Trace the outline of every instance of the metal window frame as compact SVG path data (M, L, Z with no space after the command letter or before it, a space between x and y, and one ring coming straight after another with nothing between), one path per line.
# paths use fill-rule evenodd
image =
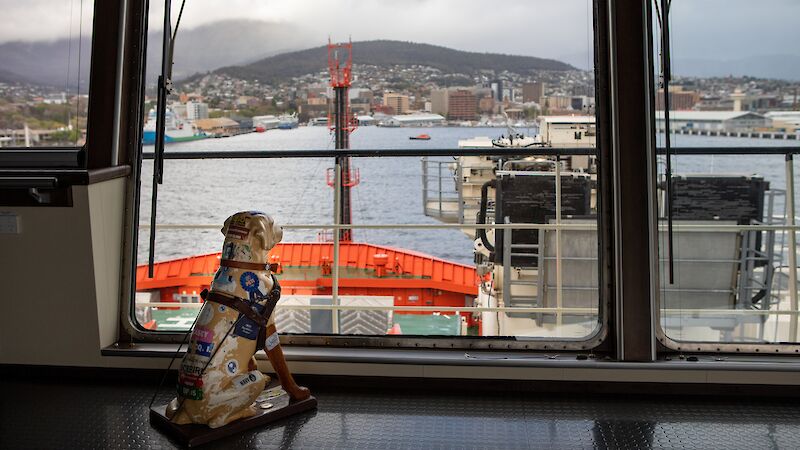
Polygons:
M307 346L362 347L383 348L432 348L465 349L533 350L584 351L604 350L599 348L604 342L608 334L608 319L607 302L602 299L602 289L599 289L598 304L598 326L593 333L583 338L550 339L533 337L435 336L410 336L399 338L388 336L324 335L285 335L286 343ZM408 157L486 155L596 155L597 148L553 148L519 149L500 148L488 150L484 149L360 149L343 151L322 149L266 151L180 152L164 154L165 159L181 160L208 159L248 159L297 158L336 158L345 154L352 157ZM155 332L142 329L133 319L134 304L132 294L125 298L122 310L127 314L123 322L127 333L134 340L148 342L180 342L185 333L171 332ZM348 228L358 228L374 226L391 226L399 229L406 227L420 228L421 226L399 224L342 226L335 223L330 225L318 225L321 229ZM467 226L450 224L429 224L425 228L444 229ZM600 284L606 276L602 267L598 267ZM515 224L519 226L549 227L541 224ZM143 154L143 159L152 159L154 154ZM135 286L131 285L131 293L135 292ZM598 235L602 232L598 222ZM306 225L293 227L311 228ZM131 272L137 268L132 264ZM334 279L337 271L334 265ZM131 245L134 252L137 246ZM135 255L130 256L135 262ZM493 228L494 224L486 227Z
M455 337L417 336L402 338L351 336L305 335L301 336L293 335L285 337L290 344L354 347L397 348L443 348L533 350L588 351L603 353L610 349L606 341L609 334L609 308L612 283L609 278L612 259L604 258L599 261L598 318L600 325L593 334L582 340L548 340L539 338L519 340L512 337ZM126 238L124 259L123 288L120 341L167 342L179 342L184 333L155 333L142 329L134 318L135 279L141 168L143 159L151 159L154 155L142 153L141 138L134 142L129 138L126 148L132 168L133 186L129 194L126 221ZM574 150L576 154L600 155L603 150L601 145L596 149L560 149L544 148L526 152L519 149L492 149L491 153L483 149L385 149L337 151L327 150L308 150L216 152L195 152L165 153L165 159L199 159L223 157L227 158L326 157L336 158L345 155L353 157L407 157L469 155L519 155L528 153L540 155L558 155L567 150ZM128 31L125 47L129 49L134 45L130 30L139 26L140 39L147 34L147 13L150 7L145 0L142 16L128 13L138 19L126 24ZM598 194L598 245L607 246L610 241L611 221L600 213L600 204L607 209L609 202L603 202ZM594 37L595 47L606 45L606 40L600 37L607 33L606 23L597 19L597 12L605 0L594 0ZM139 66L144 74L146 54L146 40L139 44L133 64ZM608 84L603 78L606 72L596 70L595 86ZM606 170L598 176L598 186L610 179L610 173ZM143 107L144 80L140 79L141 94L139 107ZM597 117L598 122L609 123L609 119L598 112ZM607 254L600 248L599 255ZM124 68L132 61L125 61ZM604 95L598 91L596 97ZM130 2L139 5L143 2Z
M91 41L90 52L87 56L90 62L87 90L88 102L86 116L86 141L82 146L4 147L0 152L0 176L14 176L21 173L29 175L41 172L58 179L60 187L90 182L95 172L118 166L120 162L119 151L126 145L127 131L121 129L127 118L123 109L130 105L129 90L137 81L123 77L123 70L132 66L125 64L124 34L128 28L127 24L128 10L138 2L131 0L122 0L118 2L107 2L96 0L92 4ZM114 92L114 95L102 95L106 92ZM115 70L108 70L111 65Z
M612 194L617 190L612 184L619 156L611 144L619 137L620 130L610 127L620 120L611 114L620 106L610 94L617 81L615 71L622 67L614 62L620 50L611 30L616 26L618 36L624 30L619 27L619 16L631 13L617 0L594 0L595 48L595 75L597 106L598 163L601 168L598 175L598 199L609 199L598 203L600 257L602 269L600 289L604 296L600 306L607 314L596 346L578 349L613 355L620 351L619 342L623 337L631 341L641 337L652 339L653 334L648 335L614 319L624 305L616 300L619 273L638 273L633 268L614 259L617 248L612 227L620 218L614 212L631 211L612 202ZM138 119L144 104L144 72L145 62L148 1L128 1L128 20L123 23L126 32L124 46L126 50L122 70L134 76L128 97L127 124L124 136L120 138L121 161L130 163L133 171L126 218L125 267L131 268L122 274L124 293L122 301L120 341L175 342L181 334L155 336L137 327L132 321L132 300L135 289L135 243L138 237L138 211L141 162L153 156L141 152L141 125ZM641 297L639 301L656 299L650 318L654 323L658 355L680 352L745 353L759 354L786 353L798 354L799 345L761 344L754 345L677 342L666 337L660 327L658 299L656 289L652 296ZM405 347L456 348L454 339L417 337L389 340L385 337L304 336L287 335L284 342L292 344L388 348ZM559 347L562 341L547 343L534 341L516 342L512 340L458 337L459 348L479 348L495 350L570 350ZM683 148L672 149L674 154L788 154L786 147L759 148L758 152L740 148ZM386 156L421 156L420 150L351 150L348 154L355 157ZM307 150L287 151L269 152L273 157L303 157L310 152L315 156L342 156ZM470 151L441 149L431 152L430 156L464 155ZM181 156L166 153L166 158L187 157L201 159L215 156L196 152L189 152ZM234 155L226 152L226 157L263 157L264 152L239 152ZM655 121L651 119L647 138L653 147ZM638 5L633 13L650 14L645 5ZM649 264L650 272L657 275L654 256ZM654 92L650 91L648 99L652 106ZM626 31L631 29L631 22L622 25ZM492 153L500 154L507 150L495 149ZM648 53L652 48L652 43L648 41ZM789 152L800 153L800 147ZM647 60L650 54L640 56ZM507 154L520 154L509 150Z
M652 296L654 303L653 320L654 336L659 345L658 352L662 354L682 353L686 352L697 353L736 354L800 354L800 342L790 343L741 343L684 341L670 338L661 325L662 313L661 301L662 292L658 278L659 274L659 257L661 251L657 234L653 234L651 242L652 247L649 266L653 277ZM670 149L673 155L685 155L702 153L707 154L732 155L737 154L782 155L786 156L787 174L792 169L793 155L800 154L800 147L790 147L759 147L758 152L742 148L710 148L706 149L679 147ZM652 0L645 0L646 6L647 47L649 79L651 88L648 93L650 122L648 127L649 141L655 149L656 135L654 78L655 60L653 39ZM654 231L658 222L655 182L657 174L655 159L651 157L648 168L650 173L650 217L651 227ZM788 227L780 227L789 231L790 236L795 234L790 230L796 230L793 212ZM793 187L794 177L787 177L788 186ZM648 152L649 155L655 156L655 152ZM793 247L795 254L797 250Z

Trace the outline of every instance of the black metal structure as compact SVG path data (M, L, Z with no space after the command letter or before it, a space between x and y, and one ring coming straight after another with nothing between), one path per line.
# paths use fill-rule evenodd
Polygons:
M613 211L615 274L615 308L616 354L618 359L625 361L651 361L655 359L655 335L654 320L656 311L654 299L657 273L653 267L655 224L654 154L655 150L653 107L654 93L651 56L651 14L649 1L631 2L608 0L610 63L608 98L611 118L611 133L613 169Z
M673 214L672 169L670 126L670 94L669 90L671 79L671 63L669 26L669 12L672 0L661 0L661 5L659 17L661 34L661 76L663 89L665 134L664 138L666 163L665 167L666 193L667 227L667 251L669 284L674 284L674 247Z
M156 132L154 153L153 178L151 200L151 214L150 221L151 225L149 241L148 274L152 278L154 265L157 213L158 186L163 183L163 161L165 137L166 102L171 83L170 76L172 61L170 51L172 46L171 4L171 0L165 0L164 9L161 73L158 78L158 93L156 115Z
M334 86L334 93L335 97L334 104L334 118L335 150L349 150L350 146L349 139L349 123L350 119L347 106L348 98L348 87L342 86ZM339 168L340 172L337 179L340 195L339 202L339 219L341 224L352 224L351 190L352 186L351 161L351 156L340 156L341 152L336 155L336 164ZM338 230L340 240L352 241L352 230L346 229Z

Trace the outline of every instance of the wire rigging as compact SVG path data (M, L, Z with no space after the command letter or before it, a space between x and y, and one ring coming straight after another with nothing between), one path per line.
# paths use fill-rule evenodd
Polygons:
M671 148L670 136L671 132L670 119L670 100L669 89L671 77L669 22L669 9L671 4L671 0L661 0L661 8L660 12L656 1L656 11L659 18L661 41L661 78L664 95L664 144L666 161L665 168L665 183L667 226L667 235L669 284L674 284L674 244L673 221L673 200Z
M72 43L72 36L73 14L74 1L68 0L70 6L69 25L68 41L67 64L67 68L65 80L65 85L64 89L65 95L70 91L69 86L69 81L71 69ZM65 112L66 116L65 118L67 129L69 129L70 124L71 120L69 116L69 111L70 109L67 104L67 108L65 108Z
M151 279L154 274L155 245L157 214L157 203L158 185L163 183L163 171L165 136L167 97L172 91L172 75L174 44L181 18L184 10L185 0L182 1L177 23L173 34L171 27L171 0L166 0L164 8L164 19L162 49L162 61L161 74L158 79L158 95L156 125L156 136L154 146L153 179L152 187L149 246L148 269L148 275Z
M83 0L81 0L79 8L79 20L78 43L78 58L76 86L76 114L75 118L76 124L76 146L80 138L80 105L81 61L82 36L83 10Z

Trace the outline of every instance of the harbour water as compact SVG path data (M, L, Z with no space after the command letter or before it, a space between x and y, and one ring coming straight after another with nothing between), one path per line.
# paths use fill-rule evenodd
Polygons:
M333 222L333 191L326 183L326 171L334 162L326 158L299 159L207 160L166 160L164 166L164 184L159 187L158 208L158 224L221 224L227 216L236 211L258 209L273 215L282 224L329 224ZM352 164L360 170L361 183L352 190L353 222L361 224L401 224L440 223L423 215L421 162L419 157L398 158L355 158ZM361 127L351 135L351 148L377 149L400 148L456 148L459 140L481 136L496 137L507 132L504 128L395 128ZM220 139L211 139L167 145L166 152L333 148L333 138L326 127L300 127L292 130L272 130ZM353 231L355 241L401 247L464 263L472 262L472 242L459 230L360 230ZM785 189L785 168L783 155L753 156L678 156L673 159L675 174L698 173L761 175L776 189ZM156 261L219 251L222 236L218 230L182 230L162 229L157 232ZM798 145L797 141L787 141L747 138L693 136L673 136L673 144L679 146L730 146L745 147ZM152 172L152 161L144 161L139 223L149 224ZM317 241L319 230L290 229L284 233L284 243ZM146 263L148 251L147 228L140 228L138 263ZM426 141L408 139L423 132L432 138ZM776 212L783 213L783 201L779 199ZM796 169L796 183L800 182L800 171ZM152 152L152 146L146 146L144 152Z

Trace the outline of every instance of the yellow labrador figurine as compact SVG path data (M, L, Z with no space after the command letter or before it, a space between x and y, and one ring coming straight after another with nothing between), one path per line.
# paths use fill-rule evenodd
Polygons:
M309 390L296 384L288 368L280 346L272 313L280 295L280 287L269 269L268 253L282 238L282 228L269 216L260 212L238 212L226 220L222 230L225 237L220 268L216 273L194 328L189 347L179 370L178 395L167 407L166 415L175 424L205 424L214 429L238 419L253 416L258 412L251 406L270 380L257 369L254 353L264 347L282 385L293 401L304 400L310 396Z

